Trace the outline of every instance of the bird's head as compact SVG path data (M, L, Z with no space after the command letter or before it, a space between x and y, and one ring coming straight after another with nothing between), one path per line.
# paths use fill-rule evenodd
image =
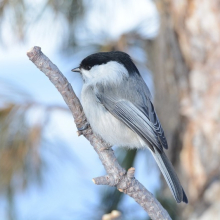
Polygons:
M90 55L84 59L81 62L79 67L73 69L72 71L75 72L80 72L82 75L83 79L85 83L92 83L90 84L100 83L107 84L112 83L116 84L121 82L124 77L129 77L129 75L134 74L139 74L139 73L136 67L128 54L119 51L115 51L113 52L101 52Z

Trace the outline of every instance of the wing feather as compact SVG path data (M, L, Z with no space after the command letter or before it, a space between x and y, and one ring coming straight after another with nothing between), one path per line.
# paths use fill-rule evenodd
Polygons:
M121 121L125 123L125 124L142 138L148 145L151 149L153 152L156 147L161 153L162 149L162 145L158 139L156 129L155 131L154 126L150 120L135 106L130 102L126 100L116 100L112 97L105 95L100 94L96 96L99 100L108 111L117 118Z
M111 88L104 88L101 86L97 87L98 91L96 95L101 104L115 117L121 121L125 124L132 130L139 135L151 150L155 159L159 166L167 182L174 197L178 203L182 201L186 203L188 202L186 195L174 170L171 164L163 151L163 146L166 150L168 147L167 142L162 127L155 111L152 103L148 95L145 90L142 91L143 93L137 90L136 83L132 83L128 81L129 84L124 83L124 93L120 92L120 94L116 93L118 89ZM134 94L129 97L130 92L128 90L133 89Z
M153 123L154 127L155 130L162 145L165 149L168 149L168 145L165 137L164 132L157 115L154 109L154 107L151 101L151 100L148 99L147 102L148 109L144 108L145 109L144 113L145 111L146 117L148 115L149 120Z

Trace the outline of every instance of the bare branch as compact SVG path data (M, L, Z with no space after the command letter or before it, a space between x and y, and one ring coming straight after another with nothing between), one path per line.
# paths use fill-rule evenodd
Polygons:
M97 153L107 173L106 176L94 178L93 182L98 185L106 185L113 186L117 187L119 191L123 192L133 198L136 202L140 204L153 220L164 219L170 220L171 219L167 212L149 191L147 191L143 185L139 181L134 178L135 168L130 168L127 173L119 164L115 156L113 151L110 146L94 134L93 133L91 127L79 133L80 134L82 133L90 142L94 149ZM46 75L59 91L72 113L75 122L77 127L83 127L87 123L86 118L79 100L75 94L71 86L65 77L60 71L55 64L52 63L41 51L41 47L33 47L27 53L27 55L32 62Z

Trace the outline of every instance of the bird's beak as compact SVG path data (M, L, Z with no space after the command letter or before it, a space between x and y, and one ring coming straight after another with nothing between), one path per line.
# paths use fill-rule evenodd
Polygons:
M80 68L78 67L75 68L70 71L75 72L81 72Z

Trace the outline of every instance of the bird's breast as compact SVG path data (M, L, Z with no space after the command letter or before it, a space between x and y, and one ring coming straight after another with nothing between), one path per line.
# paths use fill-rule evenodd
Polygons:
M97 134L104 140L111 145L115 145L120 146L132 148L137 148L141 147L140 140L139 142L140 139L136 133L135 133L123 123L116 118L108 111L105 108L98 100L92 87L87 86L83 86L82 92L81 95L81 101L84 111L85 114L90 125L95 133Z

